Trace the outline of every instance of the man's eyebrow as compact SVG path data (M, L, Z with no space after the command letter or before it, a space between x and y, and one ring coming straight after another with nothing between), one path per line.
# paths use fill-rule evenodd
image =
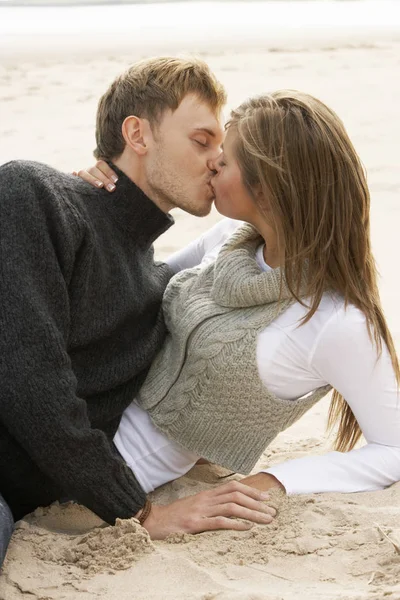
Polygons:
M195 128L194 131L200 131L204 132L208 134L212 137L216 137L216 135L214 131L208 128L204 127L197 127L199 128Z

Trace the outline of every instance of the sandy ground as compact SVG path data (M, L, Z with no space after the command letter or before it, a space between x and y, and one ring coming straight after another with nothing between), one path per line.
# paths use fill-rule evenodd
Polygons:
M164 542L151 542L134 521L121 522L114 527L101 527L96 517L81 507L71 505L41 509L18 524L0 580L0 599L81 600L241 600L400 599L400 533L400 484L380 492L345 495L327 494L275 499L280 513L274 524L239 534L223 532L195 536L177 535ZM230 108L248 96L283 87L296 88L313 93L331 105L342 116L368 171L372 197L372 223L373 243L380 268L382 299L395 340L400 342L400 314L397 308L400 297L397 275L400 174L400 120L398 114L400 90L400 40L371 35L368 42L356 43L350 35L347 40L331 42L328 31L323 42L310 46L306 39L294 48L289 42L259 48L235 47L234 41L222 51L211 53L202 47L202 53L228 89ZM152 49L110 53L97 44L90 56L72 57L69 52L43 55L43 43L40 52L35 53L35 46L24 47L25 59L9 54L0 67L0 163L13 158L29 158L47 162L66 171L90 165L96 101L115 74L137 58L154 53ZM259 462L266 465L311 453L321 453L330 449L330 441L325 435L327 401L321 403L300 422L279 437ZM214 212L207 219L198 219L176 212L176 226L157 242L157 253L160 259L197 236L220 217ZM158 490L155 496L161 503L216 484L223 471L215 466L196 467L189 475Z

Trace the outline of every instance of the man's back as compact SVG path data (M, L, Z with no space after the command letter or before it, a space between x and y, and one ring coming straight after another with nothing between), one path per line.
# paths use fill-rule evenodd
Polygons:
M167 266L154 264L151 244L172 222L121 172L117 194L111 200L103 190L92 189L74 178L37 163L13 162L0 168L0 284L1 294L0 323L0 384L2 392L0 406L0 476L3 494L17 519L39 504L52 502L63 494L74 497L111 522L117 517L130 516L144 504L144 495L131 472L113 452L111 442L121 415L142 383L152 359L163 341L165 332L160 309L162 294L171 274Z

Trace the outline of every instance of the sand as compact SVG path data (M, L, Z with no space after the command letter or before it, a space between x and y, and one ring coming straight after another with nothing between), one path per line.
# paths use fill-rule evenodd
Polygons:
M135 520L117 522L116 527L108 527L85 508L72 504L39 509L17 525L0 579L0 599L81 600L241 600L400 599L400 483L384 491L354 494L319 494L273 499L280 512L272 525L258 526L246 533L217 532L194 536L178 534L163 542L153 542ZM380 288L388 321L398 345L400 339L399 288L397 272L400 176L399 157L400 37L377 32L360 41L347 32L326 30L323 36L291 43L287 30L280 40L257 45L228 43L221 50L211 50L205 43L198 49L227 87L231 108L247 96L282 87L296 88L315 94L332 106L342 117L367 168L372 196L372 228L373 244L381 274ZM124 52L119 51L121 41L115 33L115 52L110 51L110 37L104 47L96 37L88 55L87 44L76 35L73 54L60 46L53 55L51 38L29 47L19 40L19 53L4 55L0 67L0 163L13 158L29 158L43 161L68 171L90 165L96 100L116 73L138 58L158 52L171 52L171 46L156 49L144 40L141 50L124 38ZM260 460L259 467L306 455L329 451L332 439L324 434L328 403L326 399L274 442ZM217 484L226 472L217 466L197 466L185 477L156 491L154 500L163 503ZM177 211L176 226L157 242L157 256L161 258L193 239L221 217L214 212L206 219L196 219Z
M161 542L152 542L144 529L134 520L118 521L114 527L106 526L89 511L73 503L38 510L17 525L0 584L0 597L9 600L31 597L43 600L57 599L162 600L168 599L197 600L276 600L298 598L311 600L328 599L400 599L400 521L399 517L400 483L384 491L349 495L337 494L306 495L297 497L273 496L270 503L278 508L278 516L270 526L256 526L248 532L215 532L196 535L176 534ZM185 477L156 491L154 501L164 502L216 485L223 469L213 466L197 466Z

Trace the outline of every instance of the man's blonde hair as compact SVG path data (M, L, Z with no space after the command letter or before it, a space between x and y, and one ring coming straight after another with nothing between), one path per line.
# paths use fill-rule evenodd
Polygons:
M94 154L96 158L115 159L121 155L125 147L121 129L124 119L131 115L148 119L152 128L156 127L167 109L176 110L185 96L189 94L195 94L208 105L218 115L226 101L226 93L222 84L218 81L205 62L197 59L187 59L168 57L158 57L137 62L115 79L106 92L101 98L98 105L96 124L96 147Z

